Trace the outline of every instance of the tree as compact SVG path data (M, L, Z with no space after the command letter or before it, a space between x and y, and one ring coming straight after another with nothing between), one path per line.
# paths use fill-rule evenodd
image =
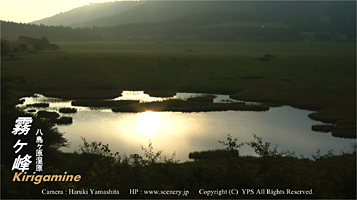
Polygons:
M1 57L4 56L6 56L10 54L11 50L10 46L7 40L5 40L1 39Z

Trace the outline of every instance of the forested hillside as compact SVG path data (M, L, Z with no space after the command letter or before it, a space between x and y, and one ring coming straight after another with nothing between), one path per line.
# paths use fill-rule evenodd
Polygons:
M83 28L74 28L66 26L52 26L28 24L19 24L7 22L2 22L2 39L17 40L18 36L24 36L41 38L45 37L54 42L354 42L356 38L356 2L200 2L186 2L179 1L175 2L149 1L128 9L136 3L126 5L127 10L123 11L124 7L117 8L113 5L113 10L118 9L119 14L95 19L77 25ZM46 19L53 24L59 18L58 24L64 20L72 23L79 19L84 20L85 15L79 15L78 11L84 11L86 7L82 7L63 14ZM107 6L113 4L93 5L93 7L102 7L102 13L107 10ZM117 2L118 6L123 4ZM82 17L73 17L78 15Z
M235 1L225 1L221 2L215 1L137 1L126 2L113 2L92 4L78 8L41 20L35 21L34 24L55 25L61 25L74 27L111 26L132 23L155 22L165 21L169 20L176 19L196 13L211 11L224 11L247 12L257 14L268 14L272 17L283 19L287 21L293 21L320 20L327 22L331 17L355 19L355 2L302 2L298 1L294 2L279 2L269 1L265 2Z

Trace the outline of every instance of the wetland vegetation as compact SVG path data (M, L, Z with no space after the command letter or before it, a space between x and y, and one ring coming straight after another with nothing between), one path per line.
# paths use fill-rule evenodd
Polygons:
M98 142L90 142L84 141L77 153L50 153L56 157L56 161L50 160L46 162L48 168L46 173L53 174L71 169L70 174L82 174L82 180L75 184L53 182L35 185L31 182L24 182L20 185L13 182L6 182L2 184L4 196L18 198L29 197L38 198L42 195L40 191L44 188L80 189L90 187L99 189L120 188L120 197L116 196L115 198L125 198L134 197L128 192L131 187L167 190L172 188L179 189L187 189L191 192L187 198L207 198L207 196L202 196L197 192L201 188L209 188L213 187L228 188L234 187L258 189L268 187L272 189L279 188L289 188L295 190L313 190L313 194L300 196L297 198L353 198L356 194L356 176L355 172L356 160L356 154L355 150L335 156L331 152L322 156L319 150L313 155L313 159L295 156L295 152L287 151L281 151L276 147L272 148L270 142L264 142L261 137L254 135L254 141L238 143L238 140L228 135L227 141L221 142L227 148L223 149L201 152L194 152L190 154L190 158L195 158L194 162L181 163L173 156L169 158L162 156L162 151L154 151L154 146L150 141L148 147L142 146L142 155L136 154L123 154L111 152L109 145ZM254 149L259 157L245 156L239 156L239 148L243 145L247 145ZM253 194L251 198L293 198L288 194ZM9 169L2 167L2 173L3 179L10 179L12 174ZM99 198L88 194L70 196L70 198ZM236 198L246 198L241 192ZM134 198L148 198L147 196L138 195ZM160 195L152 195L150 198L160 198ZM176 196L164 196L172 199ZM223 195L218 198L228 198Z
M188 112L197 112L218 111L238 110L243 111L266 111L270 108L266 106L256 105L247 105L243 103L220 103L196 102L177 100L167 100L163 102L158 102L140 103L132 104L125 106L117 107L112 109L113 112L134 112L157 111L165 111Z
M207 102L210 97L188 101L173 100L147 103L120 102L120 107L113 108L113 111L134 112L150 110L193 111L232 110L232 108L254 110L268 110L269 106L286 105L315 111L311 118L334 124L331 130L334 136L355 138L355 44L223 44L205 43L185 44L173 43L164 45L141 43L83 43L79 44L61 43L61 52L53 53L38 53L34 55L20 55L20 60L2 60L2 93L6 92L6 103L2 104L2 116L11 115L24 116L4 106L11 102L14 107L19 98L36 93L73 100L83 106L105 106L118 103L103 100L116 98L123 90L143 90L166 94L168 90L175 91L227 94L236 99L260 102L264 102L262 106L240 104L242 103L218 104ZM314 196L298 196L302 198L350 198L355 196L355 172L356 154L318 156L315 160L300 158L269 155L256 158L243 156L232 157L230 153L196 153L192 158L214 157L209 159L199 159L195 162L177 163L169 159L161 163L146 154L140 157L136 154L113 158L108 150L97 155L86 152L80 154L59 153L57 146L65 144L63 136L55 135L61 138L62 144L51 145L56 150L48 151L45 172L55 174L61 171L70 169L72 173L82 173L82 180L73 187L77 188L90 187L98 188L117 187L123 191L121 198L131 197L125 192L131 187L168 189L173 188L190 188L194 192L196 188L215 187L242 187L259 188L266 187L279 188L314 189ZM3 196L19 198L28 197L39 198L41 188L50 186L44 184L36 187L28 183L3 182ZM9 159L2 168L2 179L11 179L11 172L8 168L13 160ZM268 52L274 54L275 58L268 62L259 62L252 60ZM72 123L72 118L61 118L52 122L37 122L40 127L44 123ZM2 147L12 149L12 142L5 138L2 143ZM2 124L13 124L15 118L2 118ZM70 186L51 183L51 188L66 188ZM2 126L2 133L11 133L10 127ZM314 127L315 131L326 130L326 127ZM194 49L194 53L186 54L185 49ZM190 198L201 198L193 192ZM106 187L100 187L99 183L106 183ZM282 195L278 198L290 198L290 196ZM83 196L72 196L78 198Z
M232 188L313 190L313 194L296 196L271 194L246 196L241 193L233 198L330 198L340 199L356 197L356 144L338 153L333 153L334 145L327 154L322 155L319 149L310 157L303 156L299 151L282 150L254 134L252 141L243 141L228 135L221 148L189 153L191 161L181 162L175 158L175 153L170 157L164 157L162 150L154 152L154 145L150 140L148 147L141 146L142 153L122 152L113 152L109 146L99 141L88 142L85 137L77 152L65 153L60 149L70 145L64 134L60 132L57 125L74 125L76 115L87 108L109 108L109 113L117 115L126 112L143 113L147 111L199 112L216 111L267 111L271 108L285 105L312 111L308 117L318 123L310 127L317 134L331 133L335 137L356 139L356 2L175 2L145 1L123 6L125 2L111 2L85 6L28 24L1 21L1 198L55 198L59 196L42 196L42 189L52 190L85 189L90 188L103 189L116 188L120 190L120 195L109 198L164 198L159 195L146 196L129 194L130 188L169 190L184 189L190 190L189 198L209 198L198 193L201 188ZM35 158L36 146L32 145L36 139L35 132L41 129L44 134L44 174L50 174L81 174L82 180L74 184L66 182L51 182L35 185L30 182L14 182L12 166L17 155L13 149L19 138L11 134L17 117L33 117L30 133L20 141L31 144L24 147L22 151ZM173 97L177 92L206 94L185 99L166 99L162 101L144 102L137 100L117 100L122 91L143 91L153 97ZM61 108L51 108L50 104L59 99L50 99L46 102L25 104L22 98L35 95L40 94L65 100L72 103ZM63 195L58 198L108 198L107 196L83 195ZM229 95L230 103L217 103L213 101L217 94ZM240 151L242 146L251 148L256 156L241 155ZM211 136L202 133L197 141L189 141L195 145ZM140 118L148 124L155 122L148 120L156 115L147 115ZM253 104L232 101L231 99L259 103ZM34 159L28 173L35 171ZM228 198L228 196L213 196L217 198ZM177 198L177 196L165 196L165 198Z
M95 99L113 99L124 90L141 90L167 93L166 91L228 94L235 99L259 102L276 103L317 112L310 115L312 119L335 124L336 128L332 130L332 134L337 137L355 138L355 120L356 79L355 56L355 45L347 43L343 44L337 43L253 44L243 43L170 43L166 44L142 43L60 43L62 52L48 54L43 52L35 55L23 55L21 60L2 62L2 79L16 91L16 99L29 93L41 93L45 95L67 99L83 99L77 102L84 103L86 98L87 105ZM276 56L271 62L257 62L253 59L268 52ZM195 53L186 54L185 49L194 49ZM20 81L17 77L21 77L25 81ZM122 104L117 102L113 104Z
M73 108L60 108L59 111L61 113L76 113L77 111L77 109Z

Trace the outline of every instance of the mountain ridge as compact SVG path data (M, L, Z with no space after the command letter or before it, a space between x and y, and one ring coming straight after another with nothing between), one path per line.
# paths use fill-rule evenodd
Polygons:
M354 42L356 37L356 14L355 10L356 2L264 2L167 2L146 2L108 18L113 19L110 23L119 25L99 24L88 27L76 28L65 26L52 26L28 24L24 25L2 22L2 38L10 40L16 40L18 36L39 37L46 37L51 41L82 42L88 41L101 42L219 42L324 42ZM107 18L99 18L106 22Z
M67 12L43 19L31 23L58 26L68 26L73 28L94 27L107 27L135 23L153 23L177 19L197 13L212 11L221 11L230 12L232 11L257 14L260 15L268 14L275 17L294 21L299 20L308 20L320 17L328 17L332 15L341 17L347 15L351 18L356 18L351 13L355 12L355 2L277 2L255 2L227 1L223 2L209 1L137 1L133 2L121 1L93 4L73 9ZM337 10L342 10L348 12L342 12ZM194 18L189 20L195 20Z
M130 9L135 7L145 2L133 1L114 1L116 2L97 3L93 3L72 9L68 11L57 14L50 17L45 18L31 22L30 23L39 25L42 24L50 26L71 26L71 24L79 23L103 17L114 15Z

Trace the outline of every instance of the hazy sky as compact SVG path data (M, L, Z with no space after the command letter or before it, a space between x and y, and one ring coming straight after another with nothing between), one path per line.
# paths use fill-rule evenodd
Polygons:
M0 20L19 22L29 22L52 16L58 13L70 10L74 8L89 4L89 3L112 2L116 0L0 0Z

